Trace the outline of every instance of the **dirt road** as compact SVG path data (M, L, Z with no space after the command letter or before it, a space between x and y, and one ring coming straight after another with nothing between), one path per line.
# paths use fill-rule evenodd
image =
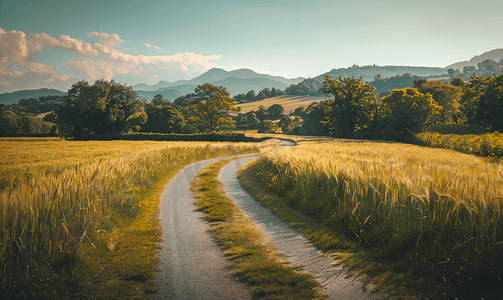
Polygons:
M229 262L224 256L223 252L213 240L211 234L208 230L209 224L201 219L202 213L195 211L194 201L190 187L190 183L193 179L195 174L202 168L213 163L231 157L224 157L200 162L190 165L180 172L166 185L161 197L161 211L160 218L163 230L163 242L159 243L162 248L159 252L160 259L159 270L157 274L157 286L160 292L152 298L157 299L250 299L249 292L243 284L238 283L228 274L231 270L226 267Z
M229 163L220 172L219 178L228 194L235 202L237 207L244 212L248 219L257 225L269 238L272 243L278 248L277 251L286 255L286 259L294 265L303 267L305 272L311 273L323 287L323 293L327 294L329 299L375 299L370 293L365 284L353 279L346 279L347 269L341 266L333 266L334 260L332 257L326 256L309 243L305 237L291 228L276 217L266 208L257 203L249 194L242 189L236 175L240 163L245 163L259 157L257 156L238 160Z

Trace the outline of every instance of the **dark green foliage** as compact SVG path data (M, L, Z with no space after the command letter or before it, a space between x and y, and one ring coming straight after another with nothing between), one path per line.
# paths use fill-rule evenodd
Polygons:
M301 127L302 123L300 117L296 116L285 116L278 122L278 126L282 129L282 132L287 134L296 127Z
M484 128L491 131L503 131L503 74L499 76L495 75L492 77L472 76L472 79L469 84L464 85L462 92L461 102L463 111L468 119L468 123L483 127Z
M374 93L375 87L369 84L362 82L361 78L357 79L353 78L344 78L340 77L335 80L328 76L324 79L324 85L321 90L328 96L333 97L328 103L330 109L327 113L327 125L332 136L337 137L350 137L356 131L365 128L369 126L376 112L377 107L376 102L376 94Z
M382 102L380 114L381 118L379 122L377 135L379 139L388 140L406 141L412 134L412 133L421 129L430 123L439 114L442 107L435 102L430 94L422 94L415 88L406 88L398 90L394 90L392 94L382 100Z
M279 104L275 104L271 106L267 109L267 110L269 117L269 119L274 120L275 120L279 119L284 112L284 107Z
M45 121L40 118L38 118L32 113L21 112L17 114L10 110L4 110L0 115L0 135L7 136L19 135L20 136L26 135L41 134L50 134L52 128L54 124Z
M460 107L459 101L461 97L462 88L452 85L447 85L440 81L425 81L419 86L417 86L417 89L420 93L432 95L433 98L442 108L438 117L435 121L437 122L441 122L446 124L451 123L460 123L464 119L459 107ZM461 78L457 77L459 80L463 80Z
M85 80L72 85L64 104L57 112L57 120L60 130L64 136L76 139L82 139L86 136L92 134L108 134L126 132L140 129L140 125L146 122L147 116L143 110L142 103L138 98L134 90L129 86L123 85L110 81L98 80L91 86Z
M169 104L165 105L159 105L147 104L145 107L145 111L148 117L147 122L143 125L141 131L145 132L160 133L182 133L186 125L185 119L180 113L177 109Z
M270 138L258 138L248 137L241 133L223 132L209 132L211 133L189 134L171 134L149 133L114 134L100 135L93 135L86 138L88 140L139 140L170 141L206 141L210 142L215 141L238 142L261 142Z
M312 79L307 79L297 84L293 84L289 86L289 87L285 89L285 93L288 95L304 95L321 96L322 94L319 90L323 85L323 83L321 79L317 77Z
M276 132L278 129L278 125L269 120L264 120L258 124L258 128L257 132L260 133L276 133Z
M314 103L309 106L303 118L302 128L302 132L307 135L320 136L327 136L330 134L328 125L326 124L327 114L328 110L330 109L328 105L329 100L318 103Z

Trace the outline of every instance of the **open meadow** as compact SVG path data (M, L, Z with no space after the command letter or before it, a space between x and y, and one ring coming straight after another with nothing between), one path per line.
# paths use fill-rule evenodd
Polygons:
M259 101L247 103L238 104L234 105L242 110L239 112L244 114L251 111L257 111L260 106L264 106L266 109L275 104L281 105L285 110L285 114L287 115L298 107L303 106L306 108L312 103L327 100L327 97L305 96L281 95L283 96L278 96L269 98Z
M159 202L158 196L150 202L148 194L156 185L165 183L166 177L191 162L224 155L258 151L259 145L251 143L232 143L129 141L82 142L48 138L1 138L0 143L0 152L2 187L0 194L0 291L14 292L6 297L26 297L30 289L42 293L30 297L49 297L47 292L54 292L54 284L65 285L65 279L74 272L73 268L82 262L101 246L105 251L98 252L100 257L107 253L117 255L116 247L121 241L111 234L116 229L128 228L137 217L148 211L145 223L133 235L157 235L159 230L156 218ZM154 237L152 244L139 240L125 248L128 252L135 251L133 247L156 249ZM122 257L121 266L115 275L125 278L137 278L122 269L130 263ZM152 279L155 263L141 273L141 283ZM70 289L83 289L82 282L74 282ZM151 252L147 258L153 261L154 257Z
M295 147L286 147L263 152L261 161L253 167L251 172L272 192L283 197L289 206L342 233L366 254L367 262L358 266L383 282L411 282L406 288L423 297L458 299L478 297L494 298L501 291L503 271L503 165L499 161L444 149L438 149L411 145L362 142L301 142ZM325 245L326 249L348 248L341 240L333 240ZM358 264L351 257L342 255L348 265ZM377 262L382 267L372 267L370 261Z

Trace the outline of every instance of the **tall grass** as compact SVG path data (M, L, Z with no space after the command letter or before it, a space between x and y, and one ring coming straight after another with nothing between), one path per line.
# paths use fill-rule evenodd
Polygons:
M121 148L135 143L115 142L117 152L125 151L127 155L120 156L112 155L103 155L98 159L80 160L79 154L86 157L93 156L84 146L75 152L76 165L71 169L66 162L48 172L45 168L30 169L30 175L24 180L8 180L9 184L0 194L0 283L2 288L6 288L20 281L28 281L34 270L50 265L54 269L71 268L75 262L80 246L88 233L97 229L97 224L110 216L113 210L119 210L133 215L142 208L142 200L139 196L139 191L153 184L158 176L170 168L207 157L239 152L256 145L208 143L169 143L155 144L135 153ZM102 142L104 148L113 142ZM50 152L50 149L41 147L41 150ZM23 150L18 150L21 157ZM98 147L97 152L104 150Z
M392 260L406 257L414 268L422 268L423 272L444 272L437 270L448 268L452 274L483 271L487 282L501 282L503 261L503 183L502 164L477 157L443 149L434 149L402 144L350 143L306 143L293 148L287 148L264 152L258 176L276 193L287 196L291 206L317 218L326 224L339 228L365 248L372 250L375 257L385 260ZM464 274L471 280L477 274Z

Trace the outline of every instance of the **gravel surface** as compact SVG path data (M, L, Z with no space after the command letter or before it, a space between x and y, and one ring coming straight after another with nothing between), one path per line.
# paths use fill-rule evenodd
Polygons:
M207 231L209 227L208 222L201 219L202 213L195 210L194 200L190 187L190 183L193 179L195 174L202 168L220 160L235 157L231 156L198 162L188 166L177 174L165 187L161 197L161 212L160 216L163 232L161 245L162 249L159 252L160 262L157 275L157 286L160 292L152 297L156 299L249 299L250 295L245 285L237 282L229 274L230 270L227 266L229 262L219 247L213 240L211 233Z
M236 174L240 164L245 163L258 158L259 156L243 158L232 161L223 168L219 174L219 178L228 194L235 202L237 207L243 211L250 221L256 224L269 238L272 243L278 248L277 251L286 255L286 259L294 265L303 267L305 272L313 274L318 282L322 284L324 293L331 299L376 299L370 293L368 284L364 284L352 278L346 279L347 268L340 266L333 266L334 260L331 256L324 256L324 253L312 246L304 236L294 230L270 213L270 210L260 205L246 192L241 187Z

